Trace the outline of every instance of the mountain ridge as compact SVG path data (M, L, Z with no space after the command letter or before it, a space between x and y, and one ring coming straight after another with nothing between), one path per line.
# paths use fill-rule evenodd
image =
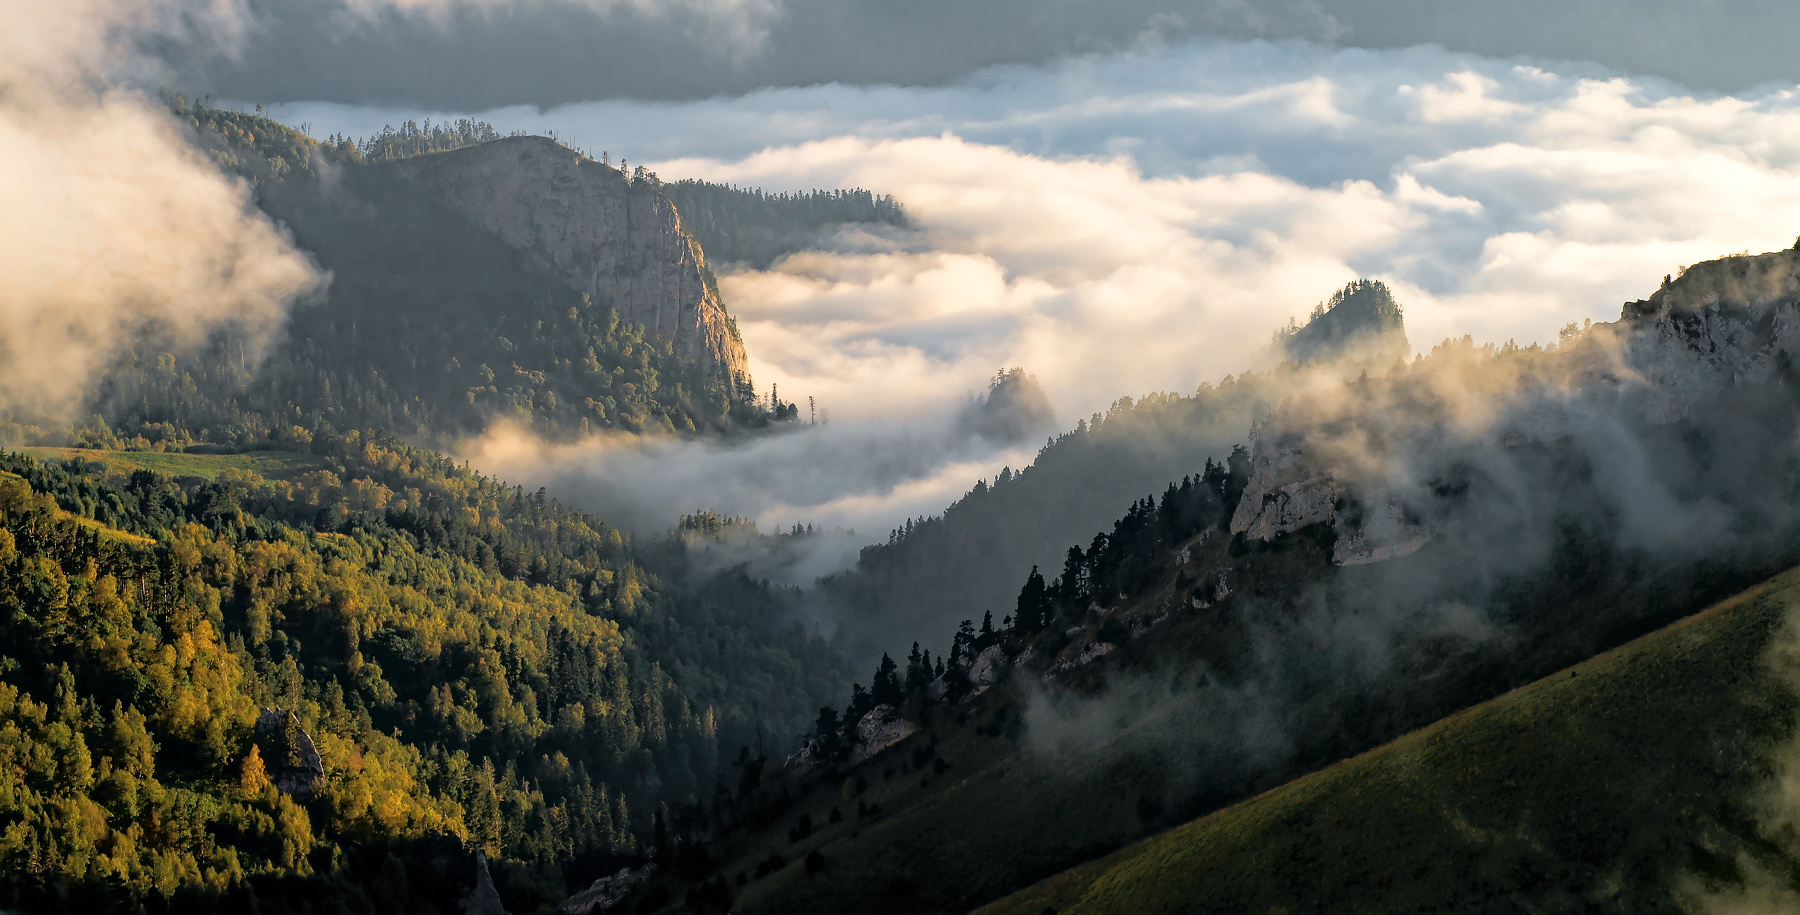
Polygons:
M684 229L679 213L656 179L641 169L634 175L589 159L545 137L513 137L492 140L460 149L417 156L379 166L434 189L448 203L491 234L524 251L575 290L591 296L597 305L614 308L624 320L643 325L653 338L670 342L684 355L725 376L741 398L752 391L745 348L698 245Z

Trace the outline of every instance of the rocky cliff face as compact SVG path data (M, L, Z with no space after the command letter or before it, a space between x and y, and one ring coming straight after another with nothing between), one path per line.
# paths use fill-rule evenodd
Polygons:
M1697 265L1644 300L1625 304L1619 322L1596 325L1550 352L1445 354L1382 378L1346 385L1340 393L1287 404L1253 434L1251 478L1230 522L1231 533L1265 543L1315 524L1330 524L1336 536L1334 559L1341 565L1367 564L1416 551L1433 537L1445 510L1448 469L1490 463L1482 454L1591 436L1604 427L1673 424L1736 390L1777 386L1790 380L1800 353L1800 250L1734 257ZM1620 446L1619 457L1629 459L1631 448Z
M740 338L706 267L702 250L684 231L672 201L650 180L630 181L622 171L589 159L545 137L515 137L450 152L404 160L388 165L408 179L433 189L454 209L528 255L574 288L592 296L595 303L612 307L624 321L642 324L651 336L673 343L677 351L734 379L734 390L749 383L746 354Z
M1620 323L1626 348L1622 361L1638 375L1644 388L1646 413L1657 423L1682 419L1697 401L1730 388L1768 383L1800 353L1800 251L1791 250L1756 256L1740 256L1699 264L1645 300L1625 304Z

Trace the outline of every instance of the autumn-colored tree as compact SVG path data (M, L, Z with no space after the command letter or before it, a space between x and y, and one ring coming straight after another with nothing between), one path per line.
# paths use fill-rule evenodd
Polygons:
M239 788L242 795L250 799L260 798L270 783L258 747L253 743L239 766Z

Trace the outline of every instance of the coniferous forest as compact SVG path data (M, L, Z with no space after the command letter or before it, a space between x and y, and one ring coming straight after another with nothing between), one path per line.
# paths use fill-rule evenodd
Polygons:
M509 488L391 439L352 436L314 441L315 468L279 480L229 466L212 481L6 455L0 484L0 590L6 604L0 802L9 823L1 850L13 898L22 905L148 905L182 912L323 903L364 907L410 884L422 893L468 889L467 854L484 851L507 903L522 911L644 856L660 823L737 779L727 749L785 743L842 683L836 656L815 636L777 617L753 618L672 588L640 568L621 532L538 493ZM258 724L275 709L279 728Z

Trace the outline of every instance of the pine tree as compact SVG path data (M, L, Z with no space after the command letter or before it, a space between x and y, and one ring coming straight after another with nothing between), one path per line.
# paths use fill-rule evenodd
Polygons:
M814 734L817 739L821 755L829 757L835 753L841 742L841 732L843 725L840 721L836 711L830 706L820 707L819 715L815 723Z
M884 653L872 681L870 693L876 705L898 705L903 697L901 685L897 672L897 666L888 654Z
M1020 633L1027 636L1035 634L1043 628L1050 608L1046 585L1038 567L1034 565L1017 599L1014 617L1014 628Z
M921 691L928 685L931 679L929 662L923 655L919 643L915 641L912 647L907 668L905 686L906 693L910 694Z

